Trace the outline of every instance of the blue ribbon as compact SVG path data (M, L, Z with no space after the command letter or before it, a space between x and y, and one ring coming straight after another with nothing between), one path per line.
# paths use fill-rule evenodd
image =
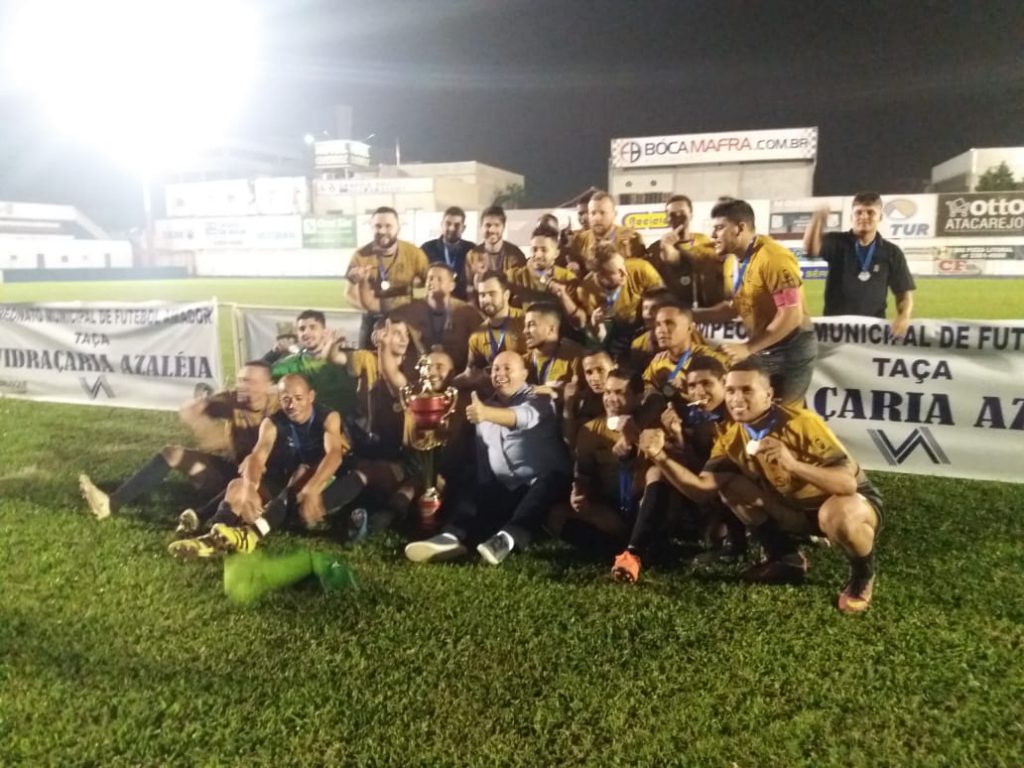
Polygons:
M632 469L630 463L626 461L620 461L619 470L619 506L622 513L627 514L631 511L632 505L633 488Z
M691 346L684 354L680 356L680 358L668 379L668 382L672 382L677 377L692 355L693 350Z
M606 290L606 309L610 310L618 299L621 293L622 289L622 284L615 289L614 293L608 293Z
M872 264L874 254L878 241L877 235L866 249L863 249L860 243L856 242L854 244L856 255L861 272L869 272Z
M736 295L745 278L745 274L751 262L754 249L757 241L755 237L751 242L747 249L746 253L743 259L737 261L736 268L733 275L732 287L734 296Z
M547 377L554 360L554 356L548 359L540 369L538 369L537 362L537 355L534 351L532 359L532 366L538 382L538 385L545 385L547 381Z
M742 425L749 438L752 440L761 440L769 433L774 426L775 422L775 416L773 411L768 423L763 429L756 430L748 424L744 423Z
M506 336L506 329L508 322L507 317L502 324L500 336L496 341L493 334L493 327L488 325L487 333L491 352L491 356L489 362L493 362L494 359L501 350L504 344Z

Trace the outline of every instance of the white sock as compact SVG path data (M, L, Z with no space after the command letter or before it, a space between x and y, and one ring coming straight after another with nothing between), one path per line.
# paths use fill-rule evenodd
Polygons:
M254 526L262 537L267 535L271 529L269 524L264 518L260 517L255 521Z
M508 545L510 551L514 549L515 543L514 538L507 532L502 530L497 534L504 538Z

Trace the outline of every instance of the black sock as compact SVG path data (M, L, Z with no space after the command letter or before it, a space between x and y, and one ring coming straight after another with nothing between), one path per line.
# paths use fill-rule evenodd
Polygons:
M635 554L639 554L647 550L664 517L671 491L667 483L660 481L649 484L646 488L640 502L639 508L629 541L628 549Z
M861 582L865 582L872 578L874 574L874 549L870 553L864 556L849 558L850 564L850 572L853 579Z
M110 497L111 511L115 510L157 487L167 475L171 468L162 454L156 454L137 472L116 490Z
M356 472L349 472L337 478L322 493L325 509L329 512L343 508L355 500L365 488L366 484Z
M798 550L796 543L791 536L782 531L773 520L769 519L760 525L752 529L752 533L762 545L768 558L772 560L780 559L788 555L795 554Z

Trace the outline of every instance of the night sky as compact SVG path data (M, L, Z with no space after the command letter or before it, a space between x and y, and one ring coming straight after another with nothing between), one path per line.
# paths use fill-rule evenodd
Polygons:
M264 11L264 72L239 135L300 141L304 132L333 128L332 104L352 105L355 137L371 134L390 151L399 136L403 161L479 160L525 174L529 206L554 206L590 184L605 185L609 140L616 137L816 125L820 127L816 193L826 195L873 188L883 192L920 191L933 165L971 147L1024 145L1024 3L856 2L713 2L505 0L375 0L322 2L295 0L256 0ZM46 125L22 99L0 88L0 199L74 203L103 224L121 228L139 222L139 189L131 176L84 149L48 139Z

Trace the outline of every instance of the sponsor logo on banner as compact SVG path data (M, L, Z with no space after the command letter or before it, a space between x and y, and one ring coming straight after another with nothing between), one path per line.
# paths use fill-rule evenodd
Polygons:
M879 228L883 237L889 239L923 238L932 236L935 223L936 199L934 195L915 195L883 199L883 215Z
M1007 245L948 246L942 249L943 255L949 258L958 260L967 259L979 259L983 260L996 259L1013 259L1020 260L1024 259L1024 245L1007 244Z
M108 399L113 399L116 397L112 388L104 375L100 375L92 382L85 377L80 377L79 381L83 389L91 400L96 400L98 395L102 391Z
M993 192L987 193L939 194L937 230L938 236L984 236L988 235L1017 236L1024 235L1024 192Z
M401 177L397 178L361 178L339 179L318 179L314 181L314 188L317 196L329 196L418 193L428 193L433 191L434 185L434 178L424 177Z
M355 247L357 243L356 217L352 216L337 215L333 216L307 217L303 219L303 248L325 248L327 249Z
M938 272L940 275L963 276L976 276L983 274L983 268L981 264L969 260L947 259L940 259L937 263Z
M611 143L611 158L613 166L620 168L693 164L734 163L795 159L815 159L817 144L817 127L788 129L613 139Z
M622 225L635 230L667 229L668 225L666 212L655 212L631 213L625 215L622 220Z
M919 427L912 430L908 436L897 444L892 441L883 429L869 429L868 433L880 453L890 466L902 465L918 447L926 454L933 464L942 465L947 465L951 463L939 444L927 427Z

